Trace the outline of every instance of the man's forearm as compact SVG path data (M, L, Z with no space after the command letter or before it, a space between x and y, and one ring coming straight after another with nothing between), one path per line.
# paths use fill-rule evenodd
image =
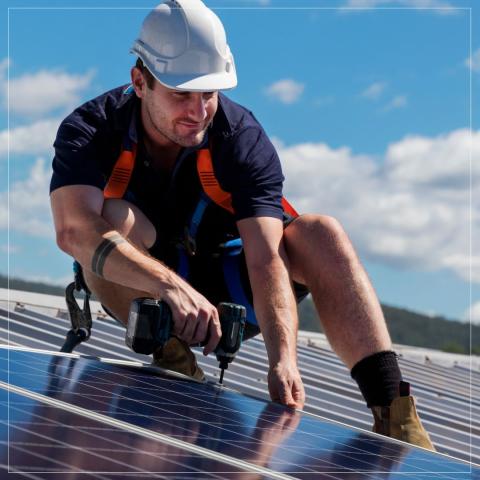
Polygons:
M296 346L298 326L298 318L294 294L285 261L279 256L275 256L261 267L251 267L249 273L253 294L255 311L263 335L267 350L271 367L283 361L296 361Z
M126 239L107 222L102 217L94 221L92 229L79 229L71 232L68 242L68 253L74 257L84 268L109 281L128 287L144 291L155 298L159 298L165 285L169 283L169 279L174 274L167 267L151 257L137 246L132 244Z

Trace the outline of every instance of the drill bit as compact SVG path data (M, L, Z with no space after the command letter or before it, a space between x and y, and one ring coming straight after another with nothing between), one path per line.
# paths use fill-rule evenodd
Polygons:
M223 380L225 369L223 368L221 368L221 372L219 382L221 384L223 384Z

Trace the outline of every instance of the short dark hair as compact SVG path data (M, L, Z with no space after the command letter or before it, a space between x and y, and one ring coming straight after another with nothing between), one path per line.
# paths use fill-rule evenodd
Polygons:
M156 79L155 78L140 58L137 58L137 60L135 66L137 68L142 72L145 78L148 89L149 88L153 91Z

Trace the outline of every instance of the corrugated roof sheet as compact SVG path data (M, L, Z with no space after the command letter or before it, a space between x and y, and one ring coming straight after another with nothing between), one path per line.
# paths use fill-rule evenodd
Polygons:
M411 361L408 349L400 348L401 353L400 364L405 379L411 382L421 418L439 452L480 464L480 374L476 357L472 362L466 357L449 356L430 351L427 360L422 351L414 348ZM355 383L351 378L347 369L333 352L321 335L304 332L299 337L298 353L299 365L305 385L307 399L304 410L322 417L367 430L371 429L372 418ZM0 342L58 352L70 327L63 298L0 290ZM268 363L264 344L260 337L244 343L236 359L225 373L225 384L240 392L262 398L268 398L267 379ZM103 314L99 314L94 322L91 339L74 350L80 354L150 363L149 357L137 354L129 350L124 343L124 328ZM216 378L219 374L218 364L213 356L205 357L199 353L197 360L209 378ZM92 312L99 310L99 304L93 304Z

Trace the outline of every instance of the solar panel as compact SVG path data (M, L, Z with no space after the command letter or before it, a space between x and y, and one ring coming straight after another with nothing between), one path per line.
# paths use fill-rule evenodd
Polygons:
M480 462L480 383L474 371L423 363L400 358L400 364L406 379L412 383L414 393L418 401L418 411L438 451L466 461ZM348 371L323 340L320 344L298 345L298 360L307 395L307 401L304 410L311 413L366 430L371 428L372 417ZM13 302L8 303L0 301L0 343L58 351L70 326L70 322L64 318L59 318L57 309L27 305ZM228 370L226 381L228 385L243 393L268 400L267 375L268 362L264 342L260 339L252 339L244 343L235 361ZM149 363L152 358L134 353L125 346L124 339L125 330L114 321L102 318L95 321L91 339L77 348L76 352L88 355L140 361ZM209 379L218 378L218 364L213 356L205 357L199 353L197 360ZM471 367L476 368L474 358ZM22 297L27 293L19 292Z
M9 464L11 470L28 472L38 478L47 478L43 472L89 472L90 478L113 478L121 474L159 478L278 478L321 479L387 479L405 478L432 479L468 479L472 474L470 465L414 447L286 409L282 406L240 394L211 383L199 383L161 374L153 369L113 364L82 357L76 358L1 348L0 401L4 407L8 404L6 387L10 385L9 409L2 407L1 442L6 447L6 435L10 434L10 446L2 452L2 464ZM10 427L8 432L5 411L9 413Z
M192 452L186 452L173 445L162 445L159 450L157 443L149 440L140 435L71 413L67 413L55 407L11 393L10 398L10 446L9 451L10 471L32 473L47 472L52 473L83 472L92 472L87 478L110 478L103 473L121 472L154 478L165 478L164 473L179 474L184 478L219 478L207 472L220 472L235 475L242 471L232 466L227 468L224 464ZM6 410L6 391L0 401ZM2 437L5 438L5 424L2 420ZM161 468L161 474L150 473ZM4 464L9 459L1 459Z

